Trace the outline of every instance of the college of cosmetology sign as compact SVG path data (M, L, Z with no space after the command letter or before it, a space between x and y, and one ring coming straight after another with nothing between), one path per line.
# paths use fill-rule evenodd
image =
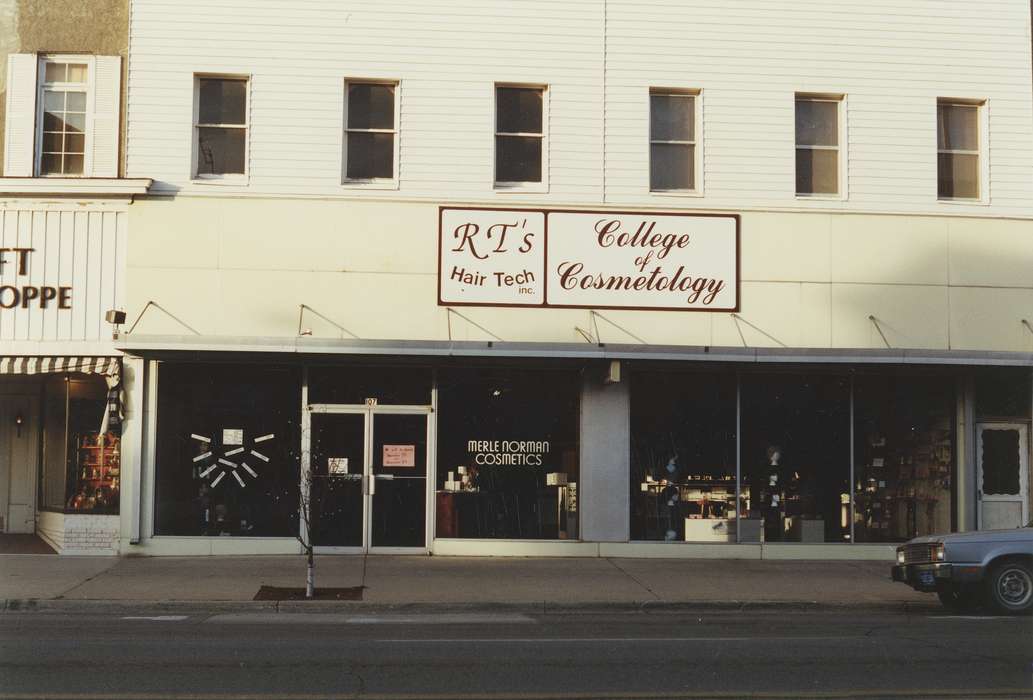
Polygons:
M439 211L439 304L656 310L735 311L739 310L739 219L738 215L662 214L596 211L516 210L441 207Z

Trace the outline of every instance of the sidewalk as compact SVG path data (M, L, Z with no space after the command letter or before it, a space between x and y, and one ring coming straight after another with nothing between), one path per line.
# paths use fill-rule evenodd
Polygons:
M829 562L749 560L476 558L405 556L319 556L316 565L316 587L364 587L362 602L320 602L318 606L360 609L400 606L469 608L511 606L547 609L636 609L652 607L829 606L900 607L934 604L936 599L889 580L888 564L880 562ZM260 586L303 587L306 567L302 556L72 558L41 555L0 556L0 609L86 609L104 602L138 607L146 603L168 606L206 603L244 607L278 607L286 604L252 601ZM289 604L294 609L316 604L303 601Z

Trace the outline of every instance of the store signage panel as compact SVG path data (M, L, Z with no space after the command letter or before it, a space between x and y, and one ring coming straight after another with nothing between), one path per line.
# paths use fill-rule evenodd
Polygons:
M739 218L735 215L663 214L592 211L539 211L441 208L439 235L439 305L475 305L663 310L737 311L739 307Z
M443 304L506 305L541 306L544 302L544 241L545 213L538 211L519 211L441 208L440 213L439 240L439 302Z
M681 310L737 311L737 221L736 217L607 213L550 212L548 216L547 257L549 261L547 299L549 305L557 306Z
M0 213L0 340L33 341L64 340L110 340L111 328L104 320L105 311L124 308L125 235L124 212L67 210L42 208L37 210L8 210Z

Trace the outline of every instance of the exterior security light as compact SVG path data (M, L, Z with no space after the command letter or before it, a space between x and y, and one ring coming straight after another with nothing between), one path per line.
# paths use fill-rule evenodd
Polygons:
M121 310L113 310L115 309L106 311L105 316L106 322L112 325L121 325L125 323L126 317L126 312Z

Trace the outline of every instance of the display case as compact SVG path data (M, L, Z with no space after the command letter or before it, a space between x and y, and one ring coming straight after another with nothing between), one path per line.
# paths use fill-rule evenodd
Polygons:
M110 432L103 434L94 431L75 433L71 436L69 453L70 469L75 478L71 489L71 495L66 506L67 512L87 512L106 513L118 511L121 474L121 446L119 436Z

